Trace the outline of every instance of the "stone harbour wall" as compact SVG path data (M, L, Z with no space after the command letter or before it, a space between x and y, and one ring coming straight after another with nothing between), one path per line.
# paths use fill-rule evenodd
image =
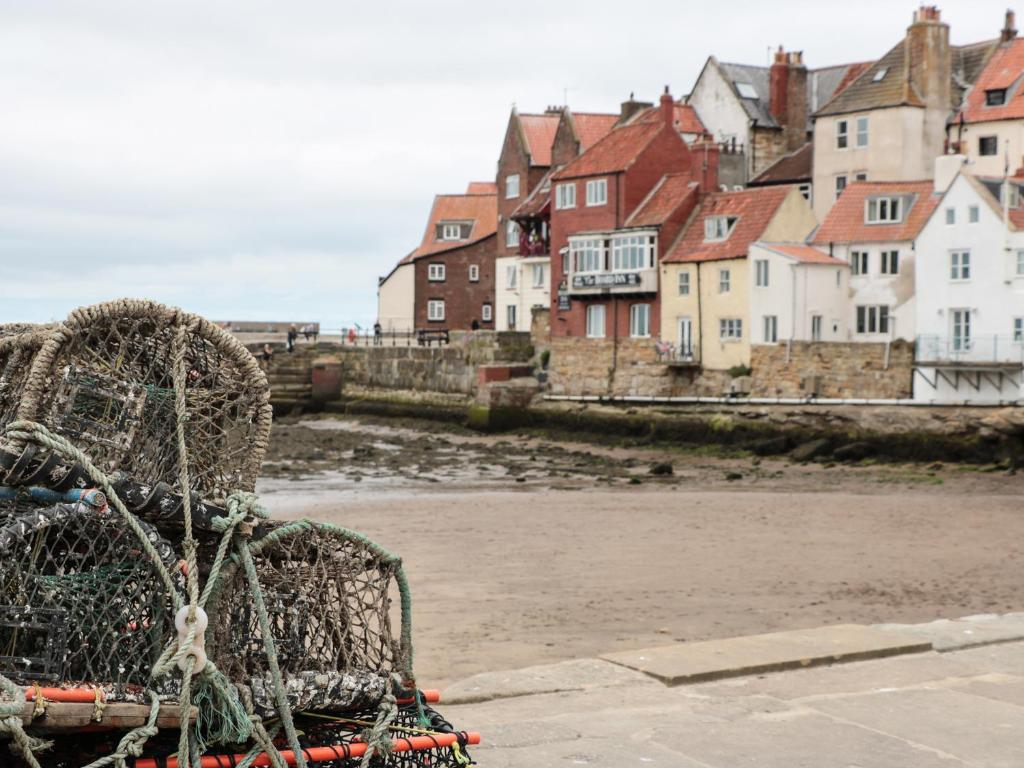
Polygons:
M775 345L753 345L751 351L752 385L750 394L754 397L798 397L896 399L912 397L913 346L910 342L896 341L888 345L880 343L795 342Z

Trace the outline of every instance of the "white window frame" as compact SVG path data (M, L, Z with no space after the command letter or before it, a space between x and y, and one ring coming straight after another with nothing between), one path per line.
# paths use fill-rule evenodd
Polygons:
M968 207L968 222L973 224L974 223L979 223L980 219L980 207L977 205L972 205Z
M763 288L769 287L769 259L755 259L755 286Z
M855 124L855 128L856 132L855 141L857 148L864 148L868 147L869 137L869 116L856 117Z
M738 342L742 340L742 318L720 318L719 322L720 330L720 341L724 343L727 342Z
M483 303L482 308L481 316L483 322L492 322L493 316L493 308L492 304L488 303Z
M605 306L602 304L589 304L586 310L586 334L587 338L605 338L606 332L605 324L606 320L605 311Z
M479 265L475 264L470 264L468 270L468 278L470 282L479 282Z
M517 304L508 304L506 307L506 317L507 327L511 330L517 328L518 313L517 312Z
M438 299L430 299L427 304L427 319L431 322L441 322L445 320L445 301Z
M971 346L971 312L969 308L952 308L949 310L950 324L950 343L953 351L962 352L970 350Z
M763 318L763 340L765 344L778 344L778 317L775 315L765 315Z
M950 280L954 282L966 282L970 280L971 272L971 250L961 249L950 251Z
M835 144L836 149L842 151L848 149L849 143L849 121L844 119L836 121Z
M602 206L607 204L608 196L608 184L606 178L587 180L585 190L585 205L588 207Z
M952 226L956 224L956 209L953 207L946 207L945 210L945 224L948 226Z
M850 252L850 256L851 274L855 276L869 275L869 251L854 250Z
M720 268L719 272L718 293L729 293L731 290L731 268Z
M518 286L518 266L515 264L506 265L505 286L506 290L515 291Z
M576 207L576 186L575 182L562 183L557 184L555 189L556 195L555 206L557 210L561 210L572 209Z
M442 263L430 263L428 266L428 282L445 282L446 278L446 266Z
M606 241L601 237L583 237L570 239L569 249L570 253L570 264L573 274L596 273L605 271L607 248Z
M507 248L518 247L519 243L519 226L513 219L508 219L506 227L506 241L505 243Z
M720 242L728 239L739 217L721 215L723 216L708 216L705 220L705 229L704 242Z
M611 270L618 272L631 272L653 268L656 262L656 236L648 234L626 234L613 236L611 242Z
M650 311L652 306L648 303L630 305L630 336L633 338L648 338L651 336Z
M458 223L442 223L442 235L441 239L444 241L457 241L462 240L462 224Z
M1024 343L1024 317L1014 317L1012 323L1012 339L1014 343Z
M883 196L879 197L871 197L865 200L864 219L866 224L895 224L903 222L904 202L903 197L893 196Z
M819 342L822 340L823 320L823 316L819 314L811 314L811 342Z
M1018 250L1016 253L1016 269L1015 274L1017 278L1024 277L1024 250Z
M678 280L677 284L678 290L678 295L682 296L686 296L690 295L690 275L689 271L683 270L678 273Z
M891 324L893 319L890 307L886 305L857 305L855 309L855 332L859 335L870 335L889 334Z
M532 288L541 288L545 287L546 282L546 267L542 264L532 264Z
M520 175L518 173L507 175L505 181L505 195L506 199L511 199L518 198L520 194Z
M899 250L887 250L880 253L880 274L890 276L899 274Z
M848 177L844 174L840 174L835 177L835 199L838 200L846 189L848 182Z

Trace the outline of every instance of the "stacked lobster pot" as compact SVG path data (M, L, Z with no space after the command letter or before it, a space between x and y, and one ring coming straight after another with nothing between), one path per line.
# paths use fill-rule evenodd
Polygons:
M458 766L471 764L466 750L479 736L456 730L429 706L437 695L417 689L412 671L411 602L400 559L353 530L311 521L275 522L258 503L253 492L273 421L266 377L236 338L197 316L150 302L123 300L76 310L62 323L47 327L0 326L0 746L0 766L166 766L291 765Z

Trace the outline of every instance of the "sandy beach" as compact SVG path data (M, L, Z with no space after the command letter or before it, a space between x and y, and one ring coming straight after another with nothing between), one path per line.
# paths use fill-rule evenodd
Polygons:
M801 465L740 455L712 456L664 446L604 446L556 442L537 436L481 436L416 424L324 419L277 424L260 493L278 518L309 516L354 527L403 556L413 589L418 676L424 685L441 686L481 671L512 668L679 640L697 640L843 622L914 622L972 613L1021 610L1024 476L998 468L937 465ZM655 464L672 465L672 475L651 475Z

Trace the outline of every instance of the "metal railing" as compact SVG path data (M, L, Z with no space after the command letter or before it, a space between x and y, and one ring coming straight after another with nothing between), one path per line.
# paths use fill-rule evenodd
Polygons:
M915 362L922 363L993 364L991 363L1024 364L1024 339L1010 335L993 335L962 337L951 337L934 334L917 335L915 342Z
M654 344L659 363L660 362L682 365L692 365L697 366L701 363L698 351L689 345L672 344L669 342L659 341Z

